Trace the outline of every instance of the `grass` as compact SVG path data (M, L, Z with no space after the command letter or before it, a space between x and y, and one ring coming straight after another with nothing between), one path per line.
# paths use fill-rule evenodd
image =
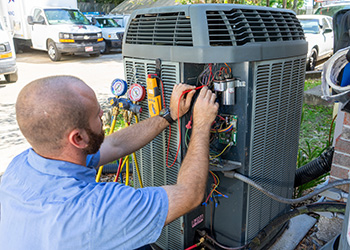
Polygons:
M319 79L309 79L305 81L304 90L305 91L315 87L321 84L321 80Z
M331 145L333 138L332 139L333 134L334 126L332 126L333 115L333 106L319 106L304 104L302 112L302 118L300 130L299 143L298 157L297 168L301 167L314 159L318 157L323 153L325 149ZM296 197L300 197L305 190L311 189L324 181L324 177L328 175L326 174L316 179L297 188L295 194ZM321 84L321 80L306 80L304 90L307 90L315 87Z

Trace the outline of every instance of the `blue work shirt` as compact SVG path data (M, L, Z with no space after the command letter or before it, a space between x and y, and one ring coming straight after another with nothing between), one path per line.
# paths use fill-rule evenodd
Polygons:
M40 250L67 249L71 250L134 249L156 241L159 236L164 225L168 210L168 198L165 190L160 187L152 187L137 189L117 183L95 183L96 170L92 168L97 166L100 157L99 153L87 157L87 167L67 162L48 159L42 157L35 153L33 149L28 149L13 159L2 177L0 188L0 202L1 206L0 223L0 249L9 250Z
M347 63L343 70L343 74L342 79L340 85L341 87L345 87L349 85L350 83L350 63Z

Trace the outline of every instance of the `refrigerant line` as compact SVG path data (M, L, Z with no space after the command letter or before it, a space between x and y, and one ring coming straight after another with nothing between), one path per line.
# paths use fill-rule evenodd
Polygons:
M290 199L279 196L267 190L257 183L251 179L237 172L234 172L232 176L239 180L240 180L254 187L269 197L279 202L288 204L292 204L299 203L301 202L309 199L316 195L320 194L324 191L336 186L347 185L345 184L350 184L350 179L348 179L338 180L330 183L312 192L305 196L298 198L294 199Z

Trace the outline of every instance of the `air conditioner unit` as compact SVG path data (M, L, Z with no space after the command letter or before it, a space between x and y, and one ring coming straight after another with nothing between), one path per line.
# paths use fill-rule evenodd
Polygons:
M183 249L196 243L195 234L197 229L206 229L215 236L216 240L226 246L235 247L247 244L273 219L289 210L289 205L279 203L267 197L256 189L230 177L230 171L235 170L249 177L270 191L281 196L291 198L293 192L302 104L307 46L302 28L294 12L288 10L253 6L226 4L196 4L138 10L133 13L125 33L123 45L123 55L125 74L128 84L138 83L146 86L147 75L160 71L164 88L166 105L169 105L173 85L182 82L195 85L200 74L209 66L219 68L228 66L231 70L235 82L234 93L223 92L218 93L220 105L219 114L227 119L235 119L235 134L227 140L235 142L222 155L220 161L226 164L210 167L220 179L219 190L229 198L220 198L218 206L201 206L165 227L156 244L163 249ZM167 168L165 164L169 131L165 130L150 143L138 152L137 155L144 186L158 186L175 184L182 159L186 153L186 146L183 139L178 159L173 167ZM173 124L171 130L169 162L173 161L178 145L179 139L177 125ZM220 151L229 143L219 136L212 145ZM185 138L186 124L191 117L188 115L181 119L181 138ZM140 102L144 110L140 116L140 120L149 118L147 100ZM209 174L208 187L209 192L213 180ZM138 181L135 177L135 186L139 187Z

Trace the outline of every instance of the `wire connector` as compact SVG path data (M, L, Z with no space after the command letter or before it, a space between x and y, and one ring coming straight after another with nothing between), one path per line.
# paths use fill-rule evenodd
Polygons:
M185 127L188 129L192 129L192 122L190 119L188 123L187 123Z

